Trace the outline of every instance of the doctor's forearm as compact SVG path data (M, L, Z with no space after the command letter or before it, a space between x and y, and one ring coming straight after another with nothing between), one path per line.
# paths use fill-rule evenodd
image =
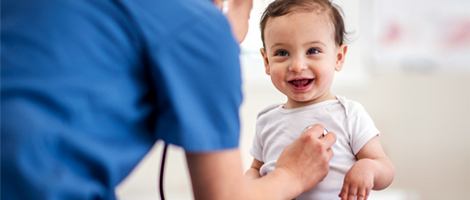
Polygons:
M186 155L192 183L195 199L219 199L230 200L251 199L255 200L264 199L280 200L291 199L298 195L302 192L302 187L300 181L296 180L294 176L286 170L280 169L276 169L268 175L255 180L249 180L243 177L243 172L240 154L238 149L234 149L210 153L199 153L195 154L187 153Z

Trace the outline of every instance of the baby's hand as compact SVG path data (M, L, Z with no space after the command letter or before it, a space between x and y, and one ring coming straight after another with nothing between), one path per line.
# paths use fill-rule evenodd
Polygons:
M341 198L341 200L355 200L357 196L357 200L367 200L368 196L369 196L370 192L374 185L374 180L373 163L371 163L369 159L361 159L357 161L347 173L344 180L343 187L339 195Z

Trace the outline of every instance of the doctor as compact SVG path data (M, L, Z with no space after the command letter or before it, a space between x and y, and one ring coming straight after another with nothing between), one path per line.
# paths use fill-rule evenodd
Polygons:
M320 139L323 129L319 124L304 132L301 137L285 149L272 173L258 180L244 180L238 144L240 134L238 110L242 100L238 41L242 41L246 34L251 0L231 1L227 15L234 29L211 1L170 0L121 0L107 1L85 0L2 0L1 25L1 199L115 199L114 188L123 180L158 139L184 148L196 199L290 199L316 185L328 173L328 162L333 154L330 147L336 140L333 132Z

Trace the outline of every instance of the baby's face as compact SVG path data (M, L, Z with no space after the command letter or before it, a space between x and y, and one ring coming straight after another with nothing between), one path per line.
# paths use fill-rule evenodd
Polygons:
M315 12L294 12L287 15L268 19L264 33L265 49L261 49L265 64L266 73L271 76L271 80L276 88L287 96L288 100L284 107L289 108L300 107L335 98L330 92L330 88L332 83L335 71L341 70L343 64L347 46L343 45L339 48L335 43L333 33L334 29L328 17L324 14L319 14Z

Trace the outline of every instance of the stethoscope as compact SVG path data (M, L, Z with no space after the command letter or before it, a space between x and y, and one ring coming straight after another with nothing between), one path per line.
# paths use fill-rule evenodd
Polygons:
M161 200L165 200L165 198L163 188L163 182L164 168L166 157L168 146L169 144L164 142L164 147L162 155L162 159L160 169L159 186L159 191Z
M328 132L329 131L325 128L321 136L319 137L321 138L325 136ZM302 133L311 128L312 127L314 126L312 125L308 126L302 131Z

